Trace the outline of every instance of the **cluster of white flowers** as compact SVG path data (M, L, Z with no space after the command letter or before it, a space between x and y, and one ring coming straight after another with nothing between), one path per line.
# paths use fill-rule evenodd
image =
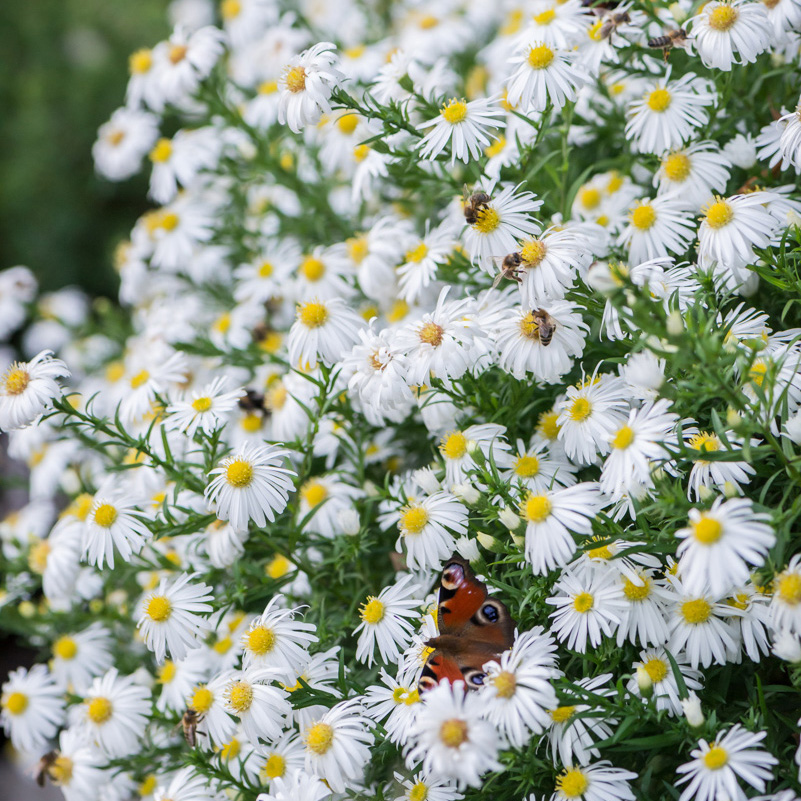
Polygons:
M801 105L791 112L801 55L800 0L595 4L571 0L281 3L271 0L174 0L175 30L166 41L132 55L126 103L100 129L93 153L98 174L122 181L150 162L150 209L116 251L122 309L105 316L72 288L38 298L33 274L19 266L0 273L0 339L21 343L22 355L3 345L0 416L10 455L29 469L29 503L0 522L1 614L45 651L42 664L14 671L3 684L0 718L12 742L72 801L385 798L449 801L491 792L501 801L524 797L600 801L669 797L690 801L733 801L755 791L781 801L798 801L797 737L801 680L801 540L797 532L801 431L801 332L799 320ZM454 552L471 561L517 622L513 644L495 660L469 662L480 620L457 635L460 671L423 692L417 683L438 631L435 594L443 564ZM17 336L33 306L37 320Z

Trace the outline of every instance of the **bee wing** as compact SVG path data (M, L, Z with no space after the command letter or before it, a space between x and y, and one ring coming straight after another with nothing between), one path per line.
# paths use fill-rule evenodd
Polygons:
M502 271L496 275L492 285L492 289L493 289L497 288L504 276L504 272Z

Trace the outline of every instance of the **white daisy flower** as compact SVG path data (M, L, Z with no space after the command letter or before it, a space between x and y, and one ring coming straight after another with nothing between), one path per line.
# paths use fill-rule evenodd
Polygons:
M690 72L685 74L675 81L670 82L671 70L669 66L663 79L653 82L640 100L631 101L627 109L628 120L625 131L626 138L632 141L632 148L639 152L660 154L682 145L693 137L696 129L706 124L709 115L705 107L715 104L716 96L709 82Z
M579 89L591 79L575 62L579 53L565 49L559 49L543 42L532 41L523 51L509 59L509 64L517 65L507 82L507 102L514 107L520 107L521 113L528 114L544 111L550 101L555 110L559 110L568 102L575 101Z
M741 484L748 484L756 471L747 461L704 460L700 455L707 453L730 452L743 445L743 440L730 431L725 432L725 436L728 444L724 446L720 438L714 433L700 431L696 433L686 430L684 435L691 434L686 443L688 447L700 453L694 462L688 480L688 496L699 500L702 486L709 489L716 488L722 490L726 487L734 486L741 495ZM757 444L754 439L751 444Z
M451 430L440 439L439 450L446 468L445 484L449 487L471 481L467 473L475 467L474 454L478 460L491 461L499 468L507 467L511 461L509 453L510 446L504 439L506 431L504 426L489 423L470 426L461 430Z
M183 713L187 706L187 699L193 692L194 687L201 681L206 678L209 672L209 662L206 649L202 646L189 651L186 657L179 661L165 660L159 667L157 673L157 681L161 686L161 692L156 703L156 708L163 713L169 710L179 713Z
M293 132L298 133L305 127L318 121L322 113L331 113L329 101L332 90L340 83L344 76L335 66L338 62L335 44L328 42L320 42L292 59L283 72L279 84L280 94L278 117L280 123L286 123Z
M726 500L718 497L709 511L689 510L690 526L677 531L675 536L682 540L677 550L679 575L688 592L702 594L707 586L713 596L720 597L732 588L747 583L750 573L750 567L761 567L769 550L776 543L776 536L769 523L770 515L755 512L750 499L740 498Z
M744 0L715 0L705 5L699 14L684 23L690 32L691 40L705 66L726 71L731 70L733 65L754 62L759 54L763 52L771 45L773 37L770 22L763 4Z
M209 384L200 389L191 391L191 399L180 400L167 407L168 416L164 426L169 430L178 430L184 432L191 439L199 429L209 436L218 428L223 426L240 398L245 394L242 388L225 392L230 380L225 376L218 376Z
M790 559L788 567L776 576L770 610L776 628L784 630L801 635L801 554L796 554Z
M322 801L331 795L331 789L324 781L317 777L300 771L296 772L292 771L287 777L276 777L274 783L269 792L262 793L257 796L256 801L302 801Z
M621 571L619 578L625 603L625 610L618 628L616 642L620 647L627 639L633 643L661 645L667 641L669 634L665 618L665 609L671 600L670 593L664 588L664 583L654 579L654 570L641 568L633 570L629 568L625 573ZM627 562L624 558L610 563L610 567L615 567L614 562Z
M695 229L686 212L687 205L684 201L672 196L659 196L652 200L641 200L629 210L629 223L619 236L617 244L628 248L629 262L635 265L670 253L683 254L688 248L695 235Z
M546 599L546 603L557 608L549 617L554 619L552 630L559 640L566 643L567 647L580 653L586 652L588 638L591 645L597 648L602 640L602 635L612 636L625 613L621 590L615 581L612 573L605 571L585 571L577 575L564 569L553 588L554 595Z
M485 701L476 693L468 693L461 682L452 685L444 679L437 687L427 692L410 734L410 745L406 757L407 765L421 763L425 775L453 780L459 790L465 786L480 787L482 774L490 770L499 770L501 766L497 759L499 743L498 733L492 723L482 717Z
M134 108L123 107L115 111L109 120L98 129L98 137L92 148L92 155L97 173L109 181L122 181L135 175L140 168L144 157L152 148L158 137L158 127L159 119L156 115Z
M773 778L772 767L779 761L771 754L756 747L766 736L766 732L751 733L738 724L734 724L725 734L719 734L711 745L704 739L699 740L698 747L691 752L692 760L680 766L676 771L681 775L676 784L689 783L682 793L679 801L712 801L725 797L737 801L745 801L746 796L737 780L744 780L748 786L761 791L765 790L766 782Z
M261 615L253 620L242 638L243 668L275 668L297 676L309 660L308 647L317 640L314 625L294 619L300 609L287 609L281 608L285 598L280 593L272 598Z
M0 698L0 717L6 735L10 737L14 747L24 752L33 752L43 747L56 736L58 729L64 722L65 701L63 687L55 682L45 666L38 664L27 670L22 668L9 672L7 681L3 683Z
M402 667L404 659L400 659L398 677L394 678L382 668L379 673L381 685L376 684L369 686L365 694L364 701L367 715L383 725L391 742L401 744L409 740L410 730L419 709L420 697L418 686L418 677L423 660L418 660L407 667ZM436 629L432 627L431 636L436 636Z
M583 352L588 327L579 314L577 305L567 300L548 301L546 308L533 308L519 307L513 315L509 315L501 322L495 335L496 346L499 352L499 366L519 380L524 380L529 372L536 380L548 383L555 383L572 368L574 357L580 356Z
M464 234L464 243L469 256L480 268L491 274L495 270L493 257L502 258L509 253L517 251L518 247L517 240L539 233L541 225L530 216L538 210L543 203L531 193L526 191L516 194L517 187L509 186L480 207L476 216L476 222L468 226Z
M415 626L407 618L419 618L419 608L424 601L417 597L420 593L420 588L411 574L403 577L395 584L382 590L377 597L371 596L360 607L361 624L353 631L354 636L360 632L356 655L358 660L372 666L374 659L374 652L377 644L381 660L386 664L395 662L402 651L409 646Z
M400 532L395 548L400 551L404 544L407 563L410 569L438 569L444 560L452 554L455 546L455 537L466 534L468 513L467 508L450 493L440 491L419 500L412 501L400 510L398 524Z
M272 298L282 296L289 278L296 270L300 262L300 251L293 242L282 241L274 242L270 241L249 261L238 266L234 271L235 284L234 297L237 302L264 303Z
M182 660L191 649L198 647L198 640L206 634L210 626L207 615L214 609L208 602L212 600L211 587L202 583L193 583L197 576L184 573L172 582L165 576L154 591L144 596L140 604L137 623L146 646L153 651L157 662L162 663L168 652L172 660Z
M421 298L436 276L439 266L445 263L452 252L455 242L451 225L444 223L428 233L415 244L411 243L404 256L405 261L396 269L399 279L399 297L410 303L414 303Z
M138 751L147 726L152 694L149 689L136 682L134 676L119 676L117 668L111 668L103 677L95 678L79 710L78 728L90 737L107 756L114 758L125 757Z
M695 142L687 147L675 149L663 155L653 181L654 186L658 186L658 194L671 194L687 208L697 211L716 193L725 191L729 177L731 162L721 150L717 143L709 141Z
M290 452L270 445L255 445L245 444L234 454L224 459L219 466L210 471L209 476L215 476L205 491L207 504L221 520L229 520L236 530L246 530L251 519L257 526L264 526L267 521L274 522L276 512L280 514L287 505L289 492L294 488L291 477L297 473L281 466Z
M441 109L439 117L424 122L417 126L419 130L433 128L417 144L421 157L433 160L451 143L451 165L458 159L464 163L478 159L492 140L487 130L500 127L503 111L497 101L493 99L480 98L469 102L454 97Z
M526 524L525 541L525 558L531 564L534 575L544 575L558 567L564 567L575 553L576 545L573 534L588 535L592 532L592 521L600 507L598 485L592 482L583 482L567 488L548 490L539 493L531 492L520 502L519 513Z
M652 686L653 699L658 711L665 710L672 716L682 715L683 711L678 684L669 659L662 647L640 651L639 660L632 665L632 675L627 684L627 689L630 693L640 695L641 692L636 675L639 669L644 670ZM687 688L691 691L701 690L703 676L701 672L689 667L683 658L673 656Z
M291 327L287 339L287 347L290 364L296 367L314 366L318 360L327 363L338 362L358 341L358 333L364 324L364 320L346 304L342 298L333 298L326 301L315 299L298 305L295 321Z
M581 799L581 801L634 801L635 797L628 783L639 777L636 773L622 769L612 767L608 760L584 767L576 766L566 768L556 779L555 789L550 801L565 801L571 799Z
M82 693L95 677L102 675L112 666L113 660L111 650L113 646L111 632L99 622L94 622L85 629L75 634L63 634L54 641L52 648L53 658L51 664L51 672L56 681L78 693Z
M122 488L114 489L110 483L102 487L94 497L91 509L83 525L82 542L82 558L90 564L102 569L104 565L114 568L114 555L115 549L124 561L129 562L132 556L139 553L151 534L141 515L138 503Z
M551 721L548 711L557 705L557 696L549 680L561 675L556 666L556 645L552 637L540 626L521 634L517 633L512 647L503 653L498 661L490 662L483 666L486 673L479 695L486 700L486 718L495 725L502 736L515 748L523 748L533 734L540 734L547 728Z
M738 635L738 650L729 654L732 661L740 662L742 649L753 662L760 662L764 655L771 653L770 634L774 629L769 608L770 596L759 590L750 582L735 589L726 602L740 610L742 614L731 619L730 623Z
M259 779L271 790L277 790L279 786L275 780L288 781L294 774L303 773L304 757L304 750L302 742L297 732L293 731L287 731L277 741L266 746L262 745L259 749L258 760L260 764L258 772Z
M516 442L516 454L510 468L501 472L501 476L509 483L518 484L534 493L542 493L552 488L556 489L574 485L576 481L575 473L576 467L557 451L552 453L548 443L532 441L531 447L526 448L522 440Z
M212 127L208 126L203 128L191 130L180 129L172 139L162 138L158 140L148 156L153 165L150 182L150 197L158 203L165 204L172 201L181 187L186 188L190 186L200 171L212 169L218 164L220 153L220 143L216 132Z
M272 741L277 740L284 730L286 716L291 712L291 705L287 699L288 693L284 690L275 686L273 682L285 677L285 673L269 668L252 668L241 671L233 671L226 675L223 693L226 711L238 717L243 730L248 738L255 743L261 738Z
M301 735L306 751L305 769L326 782L334 792L341 793L350 785L361 780L364 769L370 757L370 747L373 742L373 722L363 715L363 709L360 699L354 698L339 703L328 710L317 720L306 727Z
M28 425L43 413L52 407L52 401L62 395L62 390L55 378L60 377L70 377L70 371L62 360L53 358L52 350L43 350L28 362L14 362L8 367L0 380L0 431L8 431Z
M403 794L395 797L394 801L458 801L463 797L463 793L455 787L449 779L439 779L428 776L423 772L419 772L409 778L405 778L397 772L394 775L395 780L404 790Z
M323 476L315 476L307 480L299 489L300 501L298 513L298 520L305 520L303 531L316 533L326 538L330 539L343 534L342 515L353 511L354 503L364 495L363 490L344 481L342 474L335 473Z
M691 593L684 588L678 579L672 578L670 582L674 593L674 598L669 621L671 635L666 647L673 654L684 653L690 666L695 669L700 665L705 668L712 664L725 664L727 660L727 653L737 649L737 644L733 637L733 631L726 618L742 614L737 608L716 601L714 597L705 593Z
M799 103L794 111L786 113L776 122L777 130L781 131L779 142L779 147L783 162L782 169L786 168L784 162L791 164L798 170L801 166L801 103Z
M152 411L157 395L165 393L171 385L180 385L186 381L187 363L185 354L162 345L154 347L140 348L131 355L126 366L126 372L119 384L119 389L115 386L111 394L119 401L119 413L121 421L126 425L140 421L142 417Z
M153 797L153 801L214 801L218 796L208 777L198 772L195 767L190 765L182 768L173 775L168 783L157 787Z

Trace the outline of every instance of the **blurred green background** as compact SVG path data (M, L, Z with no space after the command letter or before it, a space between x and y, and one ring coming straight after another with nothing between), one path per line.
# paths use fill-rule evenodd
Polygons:
M128 54L142 46L151 46L169 34L166 0L0 0L0 193L0 269L17 264L30 266L46 290L77 283L93 294L115 295L117 282L110 263L115 244L128 234L138 215L146 208L147 182L143 176L115 185L95 176L90 150L98 128L124 100Z

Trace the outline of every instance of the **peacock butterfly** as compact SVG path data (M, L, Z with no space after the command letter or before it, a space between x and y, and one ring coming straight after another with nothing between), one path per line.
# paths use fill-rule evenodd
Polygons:
M418 685L419 690L423 692L436 687L443 678L451 682L463 681L468 688L476 689L482 685L485 676L482 667L486 662L496 659L512 645L516 624L503 602L489 596L486 584L479 580L467 561L455 554L445 563L440 580L437 613L439 635L426 641L426 647L434 649L426 661Z

